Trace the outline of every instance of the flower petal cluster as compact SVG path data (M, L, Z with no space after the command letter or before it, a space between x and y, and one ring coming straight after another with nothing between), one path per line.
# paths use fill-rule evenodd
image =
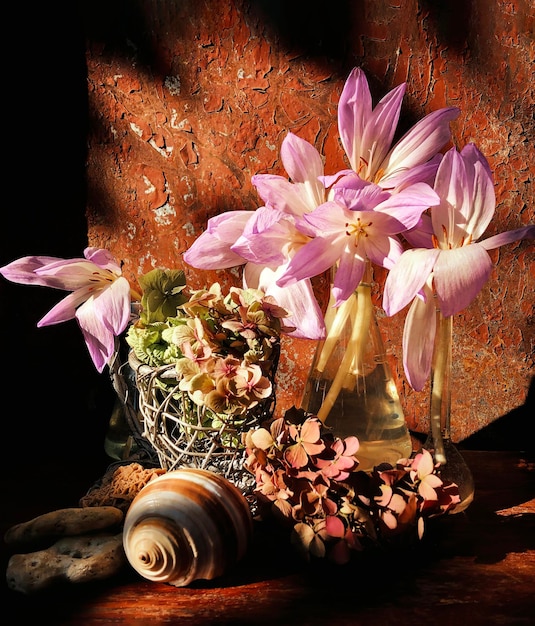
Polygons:
M377 185L364 181L357 176L347 176L333 187L333 199L316 208L313 212L303 217L304 229L313 234L312 238L295 253L277 284L283 287L294 282L320 274L332 267L337 267L333 285L334 306L339 306L353 294L363 277L367 259L390 270L400 257L404 249L397 234L416 227L424 210L439 203L438 195L425 183L415 183L394 194L385 191Z
M36 325L41 327L75 319L81 329L92 360L97 370L101 373L115 352L115 338L123 332L130 321L131 309L131 288L127 279L122 276L121 267L107 250L88 246L84 251L84 258L66 259L42 256L30 256L19 259L1 268L0 273L7 279L16 283L45 286L72 292L60 301Z
M245 453L244 467L255 477L255 493L258 499L262 518L274 517L292 528L292 541L306 557L326 557L340 564L349 561L353 553L369 547L386 544L396 537L405 536L413 531L421 538L425 520L451 511L460 500L456 484L442 481L429 451L423 450L412 459L400 459L395 467L384 463L369 473L358 470L358 441L356 437L339 438L334 436L317 417L294 408L281 417L274 419L258 428L247 431L242 437Z
M436 328L435 309L439 308L445 317L450 317L468 306L477 296L489 277L493 266L488 251L517 240L535 237L535 224L501 233L480 241L495 212L495 196L492 175L487 161L474 144L469 144L460 151L452 147L445 155L437 171L434 188L441 202L431 210L432 235L426 247L419 247L406 250L391 269L386 280L383 301L383 306L387 315L394 315L412 301L405 323L403 342L404 366L408 381L414 389L421 390L429 376Z
M129 327L126 340L140 361L156 368L171 364L175 365L179 391L185 392L195 405L207 409L216 415L230 417L243 416L246 412L271 396L273 391L271 373L278 357L278 349L281 333L287 330L282 320L288 314L271 298L259 290L232 287L227 295L223 295L220 284L215 282L209 288L192 292L180 291L186 299L175 308L175 316L146 323L141 318Z
M294 336L320 340L326 333L325 323L311 286L311 279L333 267L337 267L333 290L334 305L339 306L351 296L361 279L368 259L390 270L402 254L403 248L399 235L412 230L421 224L423 212L439 203L439 198L430 186L441 158L440 151L450 139L449 123L459 115L458 109L452 107L439 110L425 117L393 145L405 84L388 93L374 108L366 77L360 68L355 68L349 75L341 95L338 111L339 132L351 169L325 174L322 158L315 147L289 132L281 144L281 159L289 178L266 174L253 175L252 182L264 203L255 212L230 211L209 220L207 228L184 255L186 263L201 269L221 269L243 264L243 284L257 288L262 288L288 310L291 323L295 326Z
M399 119L402 101L407 85L402 83L388 93L373 107L371 94L365 74L360 68L354 68L345 83L338 106L338 125L342 144L352 168L363 180L376 183L385 189L399 190L408 184L416 182L427 182L433 179L440 160L439 152L450 140L449 123L457 118L460 112L456 107L442 108L427 115L413 127L398 141L392 145Z
M281 149L282 162L291 179L259 173L252 180L265 204L256 211L228 211L208 220L207 230L201 234L183 256L185 263L200 269L222 269L243 265L243 282L245 287L263 290L288 311L288 323L294 326L292 336L319 339L324 337L324 324L322 314L309 281L305 280L283 289L277 283L277 279L296 250L308 241L308 237L296 229L295 220L325 200L326 191L322 182L323 168L321 156L311 144L289 132L284 140Z

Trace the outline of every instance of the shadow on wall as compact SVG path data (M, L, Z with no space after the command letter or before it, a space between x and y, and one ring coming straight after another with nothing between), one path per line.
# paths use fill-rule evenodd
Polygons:
M280 39L282 44L298 53L312 57L322 57L338 64L346 58L351 40L352 18L362 3L354 0L331 0L328 10L312 10L309 0L295 0L290 3L284 0L252 0L250 4L253 12L262 17L263 22L272 27Z
M531 453L535 453L535 440L528 434L533 432L533 421L535 414L535 376L533 376L529 388L525 403L509 412L464 440L459 445L459 449L476 450L520 450Z
M472 2L464 0L421 0L421 5L424 11L428 11L430 21L433 27L436 31L438 37L442 43L457 52L463 52L467 48L470 35L470 26L472 18Z

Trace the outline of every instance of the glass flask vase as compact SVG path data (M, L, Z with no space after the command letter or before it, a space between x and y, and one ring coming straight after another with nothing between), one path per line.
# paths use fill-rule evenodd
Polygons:
M308 377L302 401L303 409L318 416L322 422L332 430L333 434L341 438L353 435L358 438L360 444L357 456L360 470L367 471L384 462L395 464L398 459L411 457L412 451L412 442L394 380L387 359L371 296L370 265L355 293L336 309L330 301L325 316L327 334L325 340L319 341Z

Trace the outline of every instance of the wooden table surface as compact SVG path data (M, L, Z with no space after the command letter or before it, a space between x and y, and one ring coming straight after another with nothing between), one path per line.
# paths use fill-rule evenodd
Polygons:
M453 624L457 626L535 624L535 457L521 452L484 452L467 450L462 452L472 470L476 485L475 500L466 512L438 520L429 530L423 541L411 552L371 559L363 558L345 567L303 563L289 551L284 535L265 524L256 528L253 544L247 555L234 569L215 581L197 582L184 589L143 580L128 566L122 574L95 584L82 584L30 595L8 590L4 579L1 623L7 626L22 624L65 626L122 624L132 626L164 624L196 625L257 624L402 626L406 624ZM69 504L69 499L83 495L84 471L70 473L53 464L43 464L38 475L24 477L2 489L2 495L11 505L2 512L2 533L12 524ZM2 544L2 565L5 571L10 552ZM44 484L57 484L57 489L43 489Z

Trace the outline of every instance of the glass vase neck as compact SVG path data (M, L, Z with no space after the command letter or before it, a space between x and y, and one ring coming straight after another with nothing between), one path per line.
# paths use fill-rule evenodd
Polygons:
M438 308L436 314L436 331L431 380L430 413L431 431L435 446L435 460L444 465L447 461L443 448L443 439L450 439L451 433L451 380L452 338L453 316L445 317Z
M439 474L442 480L454 482L459 489L460 503L453 509L452 513L458 513L466 509L473 500L474 494L474 484L473 477L469 468L461 454L451 440L451 389L452 365L453 316L445 317L437 307L436 316L436 329L431 378L430 405L430 434L423 447L433 451L434 459L440 466Z

